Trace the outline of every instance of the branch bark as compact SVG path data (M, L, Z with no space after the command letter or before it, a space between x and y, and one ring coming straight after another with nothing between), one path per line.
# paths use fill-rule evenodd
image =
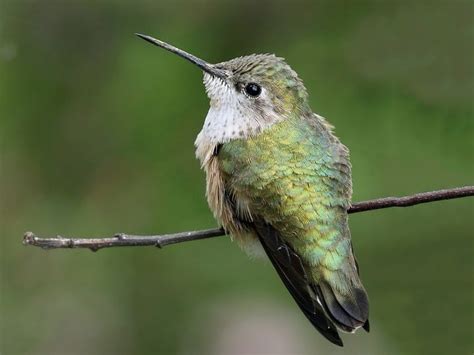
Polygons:
M33 232L26 232L23 241L23 245L30 245L47 249L70 248L87 248L94 251L104 248L115 247L140 246L153 246L161 248L168 245L189 241L211 238L226 235L224 228L214 228L205 230L193 231L170 234L145 236L131 235L120 233L111 237L101 238L78 238L58 236L53 238L49 237L45 238L36 236ZM461 198L470 196L474 196L474 186L466 186L456 188L419 193L412 195L400 197L387 197L355 203L348 209L348 213L356 213L392 207L406 207L442 200Z

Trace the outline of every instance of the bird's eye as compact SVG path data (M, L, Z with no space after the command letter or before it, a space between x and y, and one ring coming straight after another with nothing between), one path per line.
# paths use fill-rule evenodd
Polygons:
M254 83L249 83L245 86L245 90L246 94L252 97L257 97L261 94L262 88L258 84Z

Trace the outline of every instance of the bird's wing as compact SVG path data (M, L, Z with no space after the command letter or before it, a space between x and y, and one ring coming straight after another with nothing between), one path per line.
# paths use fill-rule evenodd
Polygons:
M314 289L322 303L322 305L330 319L340 328L346 331L352 332L360 326L369 332L368 311L368 302L367 295L359 278L359 268L353 252L352 242L350 242L346 254L346 262L339 266L339 270L328 274L318 282ZM325 163L320 169L323 173L319 182L325 184L331 188L326 189L326 195L331 197L329 201L320 201L336 218L339 234L343 238L350 241L350 233L348 225L347 210L351 205L352 188L351 167L348 150L332 132L333 127L321 116L314 114L307 118L306 124L311 130L314 136L318 137L319 142L325 144L324 152L329 155L330 159L322 159ZM324 266L331 268L330 260L328 265Z
M283 241L276 230L271 225L264 223L254 222L254 228L265 251L277 272L285 285L306 317L325 338L337 345L342 346L343 344L336 327L326 316L320 303L318 302L317 297L312 290L306 271L301 259L292 249L288 244Z

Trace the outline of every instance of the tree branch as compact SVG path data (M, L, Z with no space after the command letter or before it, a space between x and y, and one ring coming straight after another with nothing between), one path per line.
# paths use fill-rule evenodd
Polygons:
M226 233L223 228L214 228L205 230L193 231L170 234L146 236L129 235L122 233L106 238L75 238L58 236L54 238L47 238L39 237L31 232L26 232L22 244L36 246L45 249L70 248L87 248L94 251L104 248L115 247L138 246L153 246L161 248L168 245L189 241L211 238L226 235ZM419 204L443 200L474 196L474 186L467 186L455 188L414 194L409 196L399 197L387 197L355 203L348 209L348 213L356 213L392 207L404 207L413 206Z

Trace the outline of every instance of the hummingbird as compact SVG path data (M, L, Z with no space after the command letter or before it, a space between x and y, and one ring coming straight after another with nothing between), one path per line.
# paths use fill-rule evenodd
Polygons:
M135 34L141 38L189 61L202 70L205 89L210 101L210 107L201 130L195 141L196 154L206 175L206 195L209 206L218 222L239 246L251 256L266 254L284 284L305 316L320 333L332 343L343 346L338 330L351 333L361 327L369 332L369 307L367 294L359 276L359 271L352 244L347 212L351 204L352 188L351 167L348 150L333 133L333 127L321 116L313 112L309 105L307 90L295 71L283 59L272 54L255 54L239 57L214 65L167 43L144 34Z

